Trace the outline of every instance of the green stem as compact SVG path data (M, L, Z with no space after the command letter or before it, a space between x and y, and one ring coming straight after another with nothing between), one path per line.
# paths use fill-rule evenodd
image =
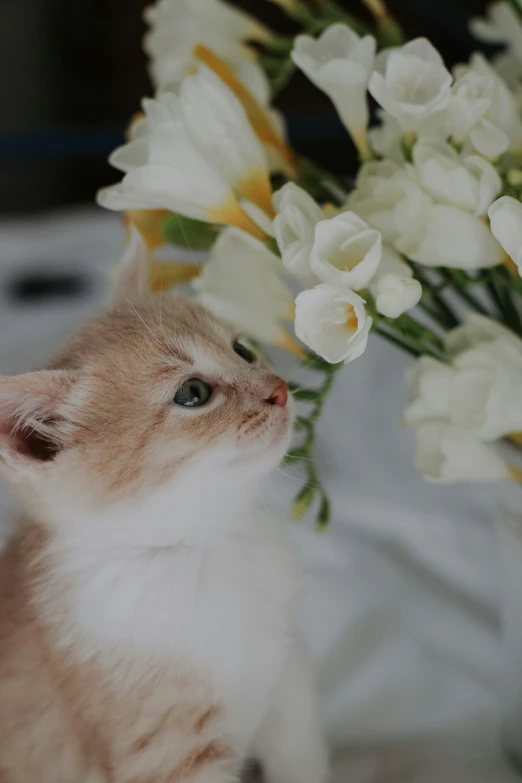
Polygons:
M440 354L444 352L444 344L441 338L425 325L420 323L407 313L404 314L395 319L379 318L387 325L389 329L398 332L401 338L418 348L419 353L429 353L436 358L439 358Z
M501 311L504 317L505 323L514 331L521 336L522 332L522 320L518 309L512 297L512 281L507 271L503 268L496 268L491 271L491 281L489 284L492 295L496 296Z
M305 5L298 0L295 0L295 2L280 6L282 11L290 18L304 27L308 33L314 34L318 33L335 22L341 22L347 25L356 32L361 35L371 33L370 28L365 24L352 15L346 12L343 7L333 0L320 0L319 4L312 8Z
M343 22L360 35L371 34L371 29L365 24L352 15L346 12L343 7L333 0L322 0L320 7L320 10L324 9L326 13L323 18L326 27L336 21Z
M291 52L294 46L294 38L290 36L287 36L272 34L270 38L262 44L265 50L277 56L288 56Z
M395 18L389 15L378 24L377 36L380 47L398 46L403 44L405 41L405 36L401 26Z
M332 365L322 361L318 362L313 354L310 358L312 366L316 366L325 376L322 384L316 391L315 403L311 412L307 417L298 417L301 424L306 421L306 437L302 445L290 453L290 463L296 461L304 463L306 467L306 483L298 494L294 506L294 518L299 518L309 507L313 503L316 493L320 498L319 509L316 522L318 528L323 529L329 521L330 507L328 497L317 472L313 458L313 450L316 432L315 427L324 407L325 402L328 397L338 371L343 367L343 363Z
M421 355L421 350L390 332L384 329L377 324L375 324L372 328L374 332L390 343L416 358Z
M505 316L503 304L495 283L492 281L487 283L486 288L495 307L496 307L498 316L500 317L500 320L504 320Z
M346 199L349 188L342 179L313 161L304 157L300 157L298 161L298 172L297 183L307 189L307 185L315 185L324 189L328 185L333 189L334 193L329 192L331 196L336 195L340 205Z
M472 309L479 313L488 317L492 317L491 316L486 307L485 307L477 300L475 296L465 289L455 285L452 289L455 293L464 302Z
M453 328L459 324L459 320L454 313L451 308L441 295L435 288L425 273L420 269L419 265L414 265L415 275L421 284L423 288L428 294L436 308L437 315L435 313L429 313L432 317L436 318L443 327L448 329ZM419 307L425 307L421 300Z

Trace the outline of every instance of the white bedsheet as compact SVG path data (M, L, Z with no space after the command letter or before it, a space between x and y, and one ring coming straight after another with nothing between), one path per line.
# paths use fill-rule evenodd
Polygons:
M501 758L498 738L510 695L522 676L522 645L518 646L518 597L522 597L522 555L515 555L509 538L495 523L495 492L487 487L437 487L422 482L412 466L413 443L410 434L398 425L404 397L402 374L409 359L373 338L366 354L342 372L324 414L318 446L319 467L330 492L335 514L329 531L316 535L309 519L292 526L307 568L308 584L302 622L307 637L319 660L324 711L332 743L345 750L345 758L337 763L336 779L353 783L484 783L517 781ZM0 373L18 372L39 364L105 295L105 267L118 257L122 235L118 219L111 215L92 211L0 223L0 285L21 269L53 266L58 269L80 268L93 277L93 291L84 301L63 305L13 307L2 299L0 314ZM286 467L267 488L266 502L286 512L291 495L300 487L298 472ZM7 495L0 490L0 508L8 509Z

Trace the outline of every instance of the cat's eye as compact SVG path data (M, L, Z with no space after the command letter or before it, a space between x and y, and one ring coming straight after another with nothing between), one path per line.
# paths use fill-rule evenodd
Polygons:
M254 363L256 358L255 354L248 348L240 342L236 340L233 344L233 349L237 355L249 363Z
M197 378L191 378L183 383L179 388L176 393L173 400L175 404L186 407L199 407L207 403L211 396L212 390L210 386L202 380Z

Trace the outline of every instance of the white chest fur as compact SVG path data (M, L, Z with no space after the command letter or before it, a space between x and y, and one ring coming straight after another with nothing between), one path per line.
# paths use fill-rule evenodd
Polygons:
M115 648L124 649L130 660L141 660L150 668L158 656L177 662L189 671L191 667L201 672L212 685L215 696L224 707L228 733L232 735L239 748L247 745L264 715L271 690L278 682L295 625L295 607L299 581L293 549L284 530L284 524L259 511L255 520L246 520L243 526L205 536L196 544L183 543L169 547L141 548L109 547L103 551L81 551L69 560L67 569L73 577L74 585L66 621L61 623L65 642L80 646L79 655L85 657L93 653L110 656Z

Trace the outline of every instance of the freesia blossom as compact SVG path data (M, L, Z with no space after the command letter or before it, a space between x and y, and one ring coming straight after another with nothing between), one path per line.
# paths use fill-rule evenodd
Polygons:
M372 321L366 314L363 299L350 289L328 283L324 283L302 292L296 297L295 328L296 334L301 341L330 363L349 362L360 356L365 350Z
M346 211L328 220L321 220L315 227L315 236L310 258L311 268L319 280L348 287L354 290L360 290L367 287L379 267L381 256L381 234L370 227L352 211Z
M496 170L488 161L477 155L473 155L461 158L452 146L446 143L421 140L415 144L413 151L413 160L422 186L435 202L452 205L472 214L480 216L487 213L488 208L501 189L502 183Z
M494 440L522 430L522 410L519 401L522 384L522 341L507 329L484 317L472 315L468 317L465 325L449 332L447 339L447 351L452 358L449 365L427 357L421 357L407 373L406 378L409 391L409 400L404 413L404 419L408 425L415 427L424 422L436 419L444 420L484 441ZM463 350L454 350L457 346Z
M381 232L383 239L393 244L406 232L411 231L421 217L432 204L430 197L422 191L417 173L412 166L405 167L388 160L365 163L358 172L356 187L349 196L348 206L371 226Z
M277 213L273 223L273 229L284 264L288 271L306 286L310 286L316 283L317 279L310 268L310 257L317 223L325 218L320 207L306 191L293 183L288 183L273 195L273 203Z
M228 228L221 233L211 252L210 260L204 265L201 275L193 282L199 301L217 316L232 324L241 332L262 342L288 347L291 338L281 325L282 320L292 317L294 305L294 295L281 279L282 263L264 244L253 237L235 228Z
M522 74L522 25L519 17L509 3L504 0L498 0L487 7L487 14L485 18L473 18L470 23L471 32L478 40L491 44L496 44L504 47L502 52L494 57L493 61L495 69L506 81L509 87L515 87Z
M369 285L370 292L375 299L375 303L378 311L389 318L395 318L416 306L422 295L422 285L414 279L412 269L390 245L383 243L381 261L376 274Z
M124 172L125 176L119 184L101 190L98 195L100 205L112 210L145 209L165 209L208 222L235 225L259 236L265 236L241 206L239 198L249 199L263 209L270 208L269 198L270 188L267 169L263 165L263 152L240 104L232 93L211 72L203 71L183 83L181 98L167 92L143 102L145 118L132 125L130 142L115 150L110 159L112 165ZM196 130L201 121L213 129L213 133L206 135Z
M434 199L423 189L419 173L414 166L397 164L387 160L367 163L361 167L357 180L357 186L348 199L349 206L372 227L380 231L384 240L409 259L428 266L444 266L465 269L487 268L502 263L503 250L480 218L450 204L434 203ZM444 187L439 173L436 178L424 169L423 173L427 184L441 196ZM487 189L480 186L481 174L476 185L474 207L482 207ZM471 170L466 170L466 177L470 177L475 170L471 163ZM467 193L467 204L472 204L474 200ZM453 195L463 198L462 192ZM421 170L424 165L424 157L420 156L422 161ZM489 194L495 189L489 186Z
M450 113L456 126L453 135L454 141L461 142L469 135L470 141L479 152L487 157L496 157L507 149L518 151L522 144L522 123L514 95L481 53L474 53L468 66L460 65L455 68L456 85L464 85L464 77L468 77L465 88L454 93L449 105ZM488 105L485 110L486 100Z
M396 118L379 108L376 113L379 123L368 130L368 136L371 148L377 155L399 164L403 162L403 153L401 145L403 134L402 128Z
M469 432L444 421L435 420L424 422L415 429L417 447L414 464L425 479L434 482L445 483L468 482L495 482L508 478L509 471L505 461L490 448Z
M316 40L307 35L300 35L295 40L292 58L295 63L313 83L327 94L333 102L342 121L350 133L362 156L368 156L366 130L368 123L368 108L366 92L375 57L376 41L372 36L365 36L361 38L345 24L332 24Z
M404 132L414 132L422 119L445 107L448 103L452 77L445 67L442 58L435 48L425 38L417 38L398 48L385 50L378 55L376 63L377 70L372 74L369 83L369 91L378 103L391 115L397 119Z
M485 42L505 45L515 53L520 54L522 47L522 28L519 18L509 3L504 0L498 0L488 5L486 18L473 18L470 23L470 28L475 37Z
M451 125L451 138L458 145L462 145L469 136L473 147L488 157L494 158L504 152L508 145L507 135L502 131L490 120L486 116L490 109L492 101L493 84L483 76L464 66L460 66L455 69L457 75L448 105L448 115Z
M429 266L437 267L441 266L471 270L490 267L500 264L504 258L502 248L481 219L453 206L438 204L434 204L420 216L418 222L411 224L410 229L396 240L395 247L413 261Z
M475 313L469 313L463 323L448 332L445 338L445 348L449 355L453 357L471 348L474 348L481 344L486 344L499 339L504 339L508 337L515 339L513 333L503 325L492 319Z
M517 266L521 275L522 273L522 204L514 198L507 196L503 196L490 206L488 213L490 220L491 231L506 252L511 258Z
M387 317L392 318L396 318L408 310L414 307L419 301L422 295L422 288L420 283L411 277L403 276L392 273L381 276L376 286L376 306L378 311Z
M289 177L295 176L295 163L293 153L286 143L285 134L285 125L280 114L263 103L231 69L226 62L212 50L203 45L197 45L194 50L194 55L198 63L203 64L217 76L223 84L227 86L242 106L255 133L267 152L272 170L285 172Z
M376 112L380 124L371 128L368 132L371 148L382 157L398 163L404 163L404 151L402 145L404 133L397 119L381 109ZM415 134L418 140L445 141L450 134L451 129L447 111L443 108L419 121Z
M182 116L188 132L195 145L200 149L213 168L224 179L228 179L235 193L270 213L272 209L272 192L269 180L267 162L261 143L255 134L239 101L213 72L205 68L201 72L184 80L180 94Z
M144 49L151 59L150 67L152 78L160 90L176 84L193 71L197 64L193 54L195 46L199 44L206 45L222 57L253 93L265 101L268 96L268 85L263 71L256 61L254 52L245 45L250 41L266 41L270 35L270 31L253 17L222 0L161 0L145 10L144 18L150 28L144 39Z

